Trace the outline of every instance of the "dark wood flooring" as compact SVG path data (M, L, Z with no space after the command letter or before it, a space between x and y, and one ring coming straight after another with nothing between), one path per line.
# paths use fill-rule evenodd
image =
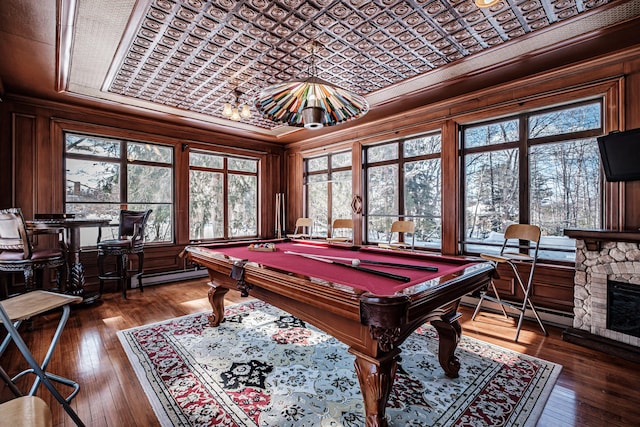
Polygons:
M73 405L87 426L97 427L106 426L157 426L158 422L116 335L116 331L209 309L207 295L208 287L205 280L192 281L147 287L142 294L136 289L129 291L127 300L123 300L119 292L110 293L94 304L74 309L49 367L49 371L76 379L81 385L80 393L73 401ZM497 315L483 313L472 323L470 308L463 308L462 326L465 334L505 347L561 364L563 369L539 421L539 426L640 426L640 365L626 360L563 341L561 328L549 327L550 336L544 337L533 323L525 322L519 343L513 343L514 329L511 322ZM57 313L36 318L33 331L24 331L23 336L38 358L43 356L49 341L43 335L50 336L57 321ZM55 426L72 426L72 422L45 388L41 387L39 394L52 406ZM0 360L4 369L13 375L25 366L12 344ZM4 401L13 396L5 385L0 394L0 400ZM229 292L230 302L239 301L237 293ZM21 389L27 388L28 384L19 382Z

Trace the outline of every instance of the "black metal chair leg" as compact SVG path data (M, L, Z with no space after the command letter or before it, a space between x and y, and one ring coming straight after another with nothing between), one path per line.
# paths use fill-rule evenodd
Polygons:
M142 275L143 272L144 254L143 252L140 252L136 255L138 255L138 268L137 272L138 284L140 291L141 292L143 292Z
M127 299L126 291L130 284L130 280L128 272L128 254L124 254L120 256L120 281L122 288L122 293L123 299Z
M101 295L103 294L104 284L104 278L103 280L104 274L104 258L106 258L102 255L98 255L98 265L99 285L99 294Z

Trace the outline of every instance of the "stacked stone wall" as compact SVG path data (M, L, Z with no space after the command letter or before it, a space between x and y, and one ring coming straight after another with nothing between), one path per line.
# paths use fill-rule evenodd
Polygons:
M574 328L584 330L593 334L640 347L640 338L635 337L607 329L607 280L640 285L640 245L635 243L617 242L604 242L600 245L599 250L589 250L583 240L577 240L576 245L576 270L574 286Z

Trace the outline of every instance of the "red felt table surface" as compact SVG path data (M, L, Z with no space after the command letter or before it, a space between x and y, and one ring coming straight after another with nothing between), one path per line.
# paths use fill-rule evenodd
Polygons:
M363 248L356 250L314 243L292 242L276 243L276 251L270 252L250 251L248 246L217 248L211 248L211 252L219 252L231 257L243 259L276 269L317 278L363 290L376 295L391 295L408 287L462 270L474 264L474 262L466 262L462 260L430 255L410 254L372 248ZM317 256L317 255L406 264L437 267L438 271L434 272L397 267L386 266L361 262L361 267L409 277L410 281L404 282L361 271L354 268L348 268L296 255L284 253L289 251ZM334 261L349 265L349 261Z

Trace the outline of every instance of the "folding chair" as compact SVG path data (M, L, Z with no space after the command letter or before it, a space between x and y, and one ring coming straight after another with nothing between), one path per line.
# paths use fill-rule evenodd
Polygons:
M386 243L379 244L380 247L396 249L401 248L411 247L411 250L413 250L415 245L415 225L413 221L405 220L399 220L392 223L388 237L388 242ZM410 245L403 241L406 234L411 234L412 240ZM398 240L393 240L394 233L398 235Z
M62 294L39 290L37 290L0 301L0 320L6 329L8 333L0 346L0 356L4 353L10 342L14 342L30 367L11 378L0 368L0 376L9 386L16 396L21 394L15 385L16 380L27 374L34 374L36 378L28 394L30 396L35 395L40 384L43 383L79 427L84 425L70 405L70 401L75 397L79 390L79 384L72 380L46 371L47 367L59 340L70 314L70 304L81 302L81 297ZM24 321L38 315L58 308L62 308L62 314L46 354L42 363L38 363L22 338L18 330L20 324ZM73 391L65 399L54 386L52 381L72 387Z
M286 236L289 238L296 239L311 238L313 231L313 220L310 218L298 218L295 225L295 229L293 234Z
M354 224L352 219L335 219L332 224L332 230L331 237L327 237L327 241L332 242L347 242L353 240L353 230Z
M496 268L500 264L506 264L510 266L513 271L515 279L519 285L524 295L522 303L515 303L507 301L501 299L493 280L489 283L495 296L487 295L487 289L483 290L479 301L472 317L474 321L485 299L499 304L506 319L508 317L505 306L516 310L519 314L516 332L514 341L517 342L526 310L528 305L535 316L540 327L545 335L549 335L548 334L530 298L533 277L538 255L539 244L541 233L539 226L524 224L512 224L505 230L504 241L501 249L499 255L493 254L480 254L481 257L492 262ZM535 244L533 257L527 253L506 251L508 242L512 239L516 239L519 241L526 242L527 252L530 251L531 244ZM525 283L523 275L519 270L518 265L524 263L530 263L530 271Z
M3 416L0 420L0 427L52 427L52 416L50 408L44 400L36 396L21 396L0 404L0 412Z

